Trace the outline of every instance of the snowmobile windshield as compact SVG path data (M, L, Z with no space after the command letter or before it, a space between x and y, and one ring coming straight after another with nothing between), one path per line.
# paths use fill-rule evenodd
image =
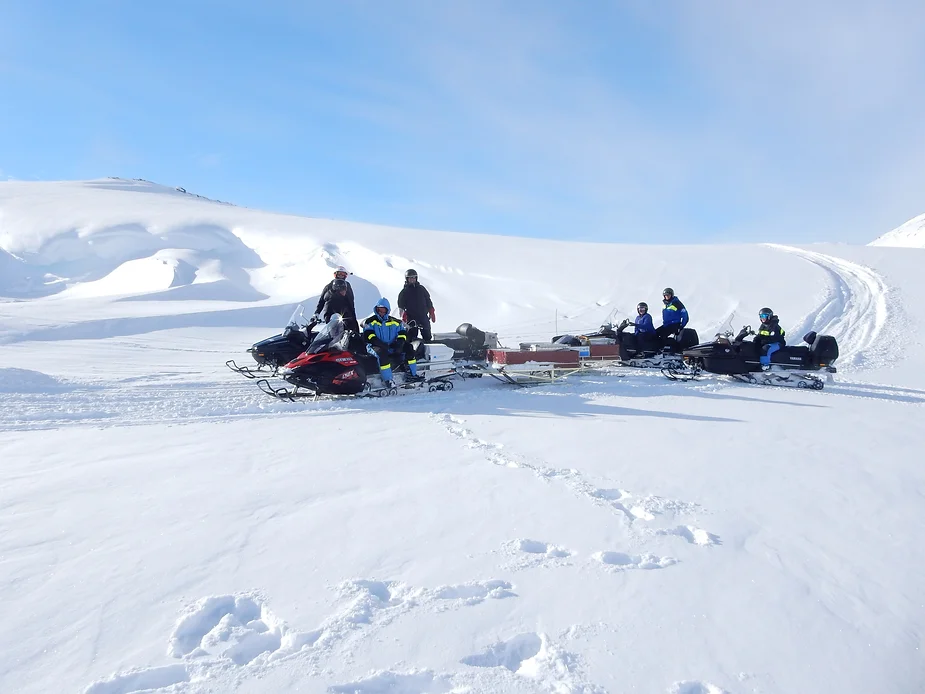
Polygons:
M619 323L619 309L615 308L608 315L604 321L601 325L601 330L611 330L615 328Z
M333 349L345 349L347 336L344 322L338 314L335 314L320 332L315 337L307 349L307 353L317 353Z
M304 317L304 309L303 305L299 304L294 311L284 329L284 334L288 334L292 330L299 330L308 324L308 320Z

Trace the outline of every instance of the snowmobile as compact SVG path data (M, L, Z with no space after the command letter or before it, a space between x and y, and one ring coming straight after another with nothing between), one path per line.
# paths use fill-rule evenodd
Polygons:
M836 373L836 368L833 364L839 355L837 340L832 336L809 332L803 339L807 346L784 346L772 354L768 366L760 363L761 350L754 342L744 341L746 336L755 335L750 326L745 326L735 339L731 340L731 332L718 335L713 342L698 345L686 350L682 354L685 364L683 369L664 369L663 373L672 380L695 380L704 372L729 376L736 380L750 384L782 386L822 390L825 382L815 372Z
M637 335L627 329L635 327L629 319L625 319L615 327L613 313L597 331L578 336L568 335L554 336L553 345L563 345L580 346L586 344L615 344L619 346L619 363L624 366L644 368L677 369L683 367L682 352L698 344L699 337L695 329L683 328L678 335L665 338Z
M699 337L695 329L682 328L677 335L664 338L646 335L638 335L634 332L628 332L627 328L632 327L633 323L626 319L616 329L616 339L619 346L620 364L636 368L659 368L663 369L678 368L683 366L682 352L699 344Z
M343 320L337 313L318 333L304 352L279 369L279 374L292 388L272 386L267 379L258 380L257 385L264 392L280 399L294 401L298 398L324 396L373 396L377 397L397 395L400 390L425 389L431 392L452 390L454 385L451 379L456 375L456 367L452 359L452 350L444 345L424 345L425 358L417 361L418 377L411 377L406 364L393 365L393 384L387 385L379 374L379 364L375 357L367 353L365 344L360 336L346 329Z
M281 333L258 342L246 350L258 364L256 368L237 365L233 359L226 361L226 366L233 371L251 379L255 379L267 375L275 376L280 368L294 359L304 352L315 338L314 331L320 321L305 319L303 305L298 305Z

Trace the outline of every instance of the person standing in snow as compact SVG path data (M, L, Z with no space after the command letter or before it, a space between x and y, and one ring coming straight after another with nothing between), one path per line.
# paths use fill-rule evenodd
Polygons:
M679 334L682 329L686 326L689 320L689 316L687 310L684 305L677 297L672 288L668 287L663 290L663 302L664 306L662 314L663 324L655 332L660 339L664 339L670 336Z
M409 344L404 326L400 321L390 315L391 306L388 300L383 297L376 304L373 315L365 319L363 337L368 353L376 357L380 368L380 375L387 388L393 386L392 364L400 364L403 357L407 362L412 379L418 379L416 361L413 347Z
M428 343L432 341L431 323L435 322L435 310L429 293L425 287L418 282L418 275L415 269L408 269L405 274L405 284L398 297L398 306L402 313L402 320L407 324L413 321L417 327L412 327L409 336L411 340L416 340L419 328L424 342Z
M356 315L355 302L353 290L350 284L347 280L348 272L343 266L338 266L334 272L334 279L323 287L312 318L319 321L325 306L329 299L328 295L334 293L334 283L338 280L343 281L346 286L346 296L349 307L349 314L356 322ZM345 318L348 317L342 313L341 315Z
M322 317L326 324L334 313L340 314L345 324L345 328L359 334L359 328L353 300L348 293L348 283L343 279L335 279L331 284L331 288L323 296L324 304Z

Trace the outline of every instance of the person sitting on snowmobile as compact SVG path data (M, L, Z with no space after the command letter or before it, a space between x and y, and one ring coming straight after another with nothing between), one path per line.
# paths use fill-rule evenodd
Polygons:
M353 300L348 291L348 283L343 279L335 279L331 284L331 288L323 296L324 305L322 317L326 324L334 314L340 314L347 328L355 333L360 333Z
M364 320L365 329L362 335L369 353L378 359L380 370L380 375L387 388L393 386L392 363L399 363L403 357L407 360L412 379L417 379L417 369L414 349L409 343L404 326L399 320L389 315L391 308L389 301L383 297L375 305L373 314Z
M637 306L637 316L635 319L635 334L639 336L643 335L655 337L656 332L651 315L648 312L648 305L644 302L640 302Z
M762 365L769 365L771 361L771 355L786 345L785 330L780 327L779 319L769 307L762 307L759 312L760 327L752 341L759 353L759 360ZM747 329L743 328L735 339L735 343L741 343L748 334Z
M672 288L668 287L663 290L663 300L664 306L662 314L663 321L663 325L656 330L656 334L661 340L672 335L677 335L687 324L689 320L689 316L687 310L682 302L676 297Z
M350 314L356 320L356 314L354 294L353 290L350 284L346 279L349 274L344 266L338 266L334 272L334 280L325 285L322 290L312 318L319 321L327 299L326 295L333 290L334 281L341 280L346 284L347 290L346 296L349 300Z
M405 274L405 284L398 296L398 306L402 313L402 319L406 324L412 321L417 325L411 327L409 334L409 340L416 340L419 328L424 342L428 343L432 341L431 323L435 322L435 310L428 290L418 282L418 275L415 269L408 269Z

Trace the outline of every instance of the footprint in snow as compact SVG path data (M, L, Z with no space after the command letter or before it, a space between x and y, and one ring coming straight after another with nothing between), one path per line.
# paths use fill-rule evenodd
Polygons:
M447 694L454 690L449 675L437 675L428 669L423 671L414 671L404 674L391 671L383 671L365 679L353 682L329 687L327 691L333 694Z
M642 570L661 569L676 564L679 560L672 557L662 557L652 554L637 555L611 551L600 551L591 556L602 564L615 570L644 569Z
M508 567L514 570L539 567L558 567L567 565L574 552L558 545L530 539L518 539L506 543L502 546L503 550L511 559Z
M694 681L675 682L668 691L668 694L730 694L725 690L708 682Z
M173 664L168 666L132 670L95 683L84 690L84 694L132 694L138 692L146 692L172 686L190 681L190 674L186 666L182 664Z
M680 525L672 529L657 530L655 534L665 536L678 536L688 541L689 543L700 546L709 546L722 544L719 536L709 532L703 529L688 525Z
M544 634L530 632L519 634L505 641L498 642L490 646L483 652L465 657L460 662L471 667L484 668L497 668L502 672L506 670L518 677L524 678L536 683L537 691L547 691L552 693L571 692L586 694L606 694L606 690L585 680L582 675L582 669L579 657L555 644Z

